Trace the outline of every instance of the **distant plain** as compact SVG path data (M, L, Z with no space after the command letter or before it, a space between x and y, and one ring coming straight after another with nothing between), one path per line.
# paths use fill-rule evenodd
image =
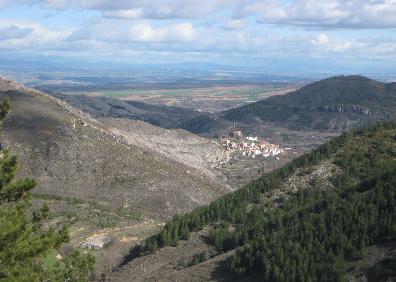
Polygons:
M186 88L174 85L173 88L168 86L164 88L150 89L144 89L135 87L127 89L98 89L92 90L88 89L81 91L63 91L64 94L75 95L101 96L131 101L139 101L151 104L158 105L175 106L195 109L206 112L212 112L223 111L267 98L274 95L282 95L294 91L302 85L296 84L291 84L287 83L283 84L278 83L272 84L269 83L264 85L245 85L231 85L205 86Z

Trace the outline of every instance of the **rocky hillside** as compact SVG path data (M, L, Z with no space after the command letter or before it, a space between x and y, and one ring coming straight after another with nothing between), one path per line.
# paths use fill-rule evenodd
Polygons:
M183 132L173 131L163 132L164 138L159 134L156 138L157 146L148 145L155 134L155 128L142 123L133 124L118 123L114 120L105 122L97 120L64 102L38 91L27 88L9 81L0 80L0 98L8 97L11 102L11 112L3 124L2 145L19 156L21 164L20 175L36 177L38 184L36 193L60 196L100 202L105 205L118 207L128 206L141 211L148 217L167 218L177 212L186 211L209 202L229 190L222 184L221 176L208 173L209 168L224 160L227 156L220 153L219 147L205 140ZM207 151L189 149L189 147L199 147L206 146ZM186 142L181 151L177 149L180 142ZM183 158L184 151L189 151L188 157Z
M153 105L136 101L123 101L118 99L103 97L93 97L81 95L70 95L51 93L51 95L64 101L83 111L88 113L94 117L106 117L128 119L144 121L156 126L168 129L183 129L196 134L200 134L204 135L217 133L220 130L230 125L230 123L220 118L213 114L202 112L191 109L173 106L157 105Z
M279 96L274 96L264 100L224 112L224 118L231 121L235 121L244 123L249 122L275 122L283 124L290 128L305 128L328 129L345 130L359 125L392 119L396 119L396 83L383 83L360 76L338 76L319 81L306 86L294 92Z
M10 80L8 80L2 79L0 76L0 92L11 91L15 90L26 91L37 92L37 91L30 89L22 85Z
M168 158L196 169L212 178L216 178L220 179L225 177L216 169L220 163L225 162L229 159L229 153L222 148L216 140L209 140L186 131L182 130L170 130L157 127L142 121L126 119L104 118L99 119L113 134L124 137L127 143L152 152L156 152Z

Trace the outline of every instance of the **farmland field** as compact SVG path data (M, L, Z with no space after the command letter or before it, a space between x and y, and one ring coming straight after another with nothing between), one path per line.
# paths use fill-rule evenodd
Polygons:
M290 84L281 85L277 84L273 85L265 84L267 85L245 85L217 86L190 88L186 88L162 89L145 89L137 88L113 90L106 89L102 90L97 89L93 90L67 92L66 94L96 96L102 96L126 100L140 101L152 104L159 105L177 106L196 109L202 111L213 112L225 110L235 107L250 103L275 95L281 95L297 89L300 85Z

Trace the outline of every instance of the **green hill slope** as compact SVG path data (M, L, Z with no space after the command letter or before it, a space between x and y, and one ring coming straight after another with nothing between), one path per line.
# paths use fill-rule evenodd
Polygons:
M238 280L244 277L266 281L341 281L350 270L346 265L370 255L368 247L387 241L396 241L396 124L386 123L371 128L367 127L346 133L322 145L317 149L296 159L275 172L264 175L238 191L224 196L207 206L198 208L189 214L176 216L165 226L161 233L148 239L145 243L132 250L129 260L138 260L141 265L145 254L155 253L160 248L172 246L177 249L178 245L185 246L178 240L191 240L199 230L209 230L204 241L215 248L217 252L209 257L202 257L206 265L223 253L228 254L221 259L226 270L222 273L216 270L211 273L211 279L220 280L226 277L226 273L232 273ZM381 277L378 281L396 278L396 273L392 267L396 261L396 253L384 261L378 262L384 273L376 273L374 277ZM193 269L188 266L180 271L183 276L194 275ZM157 254L147 256L153 261ZM198 264L202 261L198 257L194 264ZM176 274L168 280L176 279Z
M361 76L338 76L322 80L308 85L294 92L279 96L270 97L267 101L277 104L298 106L305 107L310 106L314 108L319 106L323 106L335 104L355 104L368 107L379 108L386 108L396 106L396 83L383 83Z

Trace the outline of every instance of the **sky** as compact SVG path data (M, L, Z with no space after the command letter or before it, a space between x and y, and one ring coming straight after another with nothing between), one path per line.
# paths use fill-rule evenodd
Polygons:
M41 58L51 60L68 60L78 62L90 61L132 64L212 63L223 65L289 70L298 69L328 70L359 72L393 72L396 61L396 0L152 0L0 0L0 58Z

